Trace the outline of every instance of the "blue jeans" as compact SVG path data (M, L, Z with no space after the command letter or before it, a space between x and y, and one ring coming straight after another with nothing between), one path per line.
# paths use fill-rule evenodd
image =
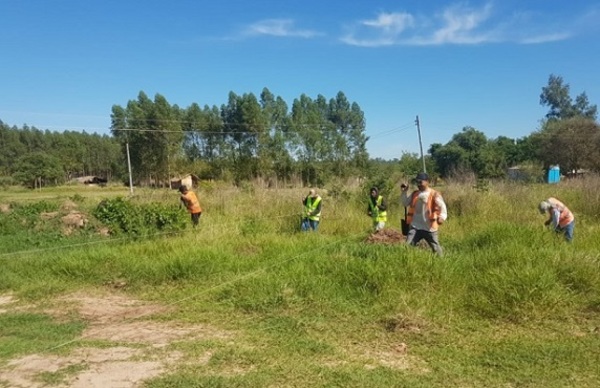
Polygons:
M564 233L565 238L567 242L572 242L573 238L575 221L573 219L573 221L564 227L557 227L556 230L557 233Z
M302 221L301 226L301 230L303 231L307 231L311 229L316 232L318 229L319 221L311 220L307 218L303 218Z

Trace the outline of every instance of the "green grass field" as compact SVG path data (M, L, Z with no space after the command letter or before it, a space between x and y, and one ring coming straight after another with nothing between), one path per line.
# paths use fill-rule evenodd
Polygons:
M99 366L120 365L127 373L153 364L137 381L147 387L592 387L600 386L600 228L600 180L589 179L550 185L492 184L486 192L465 184L438 187L448 204L449 220L441 227L440 238L446 254L440 259L427 249L366 243L372 222L366 215L366 193L353 190L337 192L335 197L324 193L323 214L319 234L298 232L303 189L264 190L249 186L242 189L207 184L197 191L204 210L198 229L192 229L186 213L178 208L178 192L163 190L139 190L127 201L142 207L161 206L179 216L184 229L102 234L103 225L91 215L102 200L128 196L128 189L71 187L30 191L14 189L0 192L0 268L0 386L13 387L18 376L30 386L68 386ZM545 217L536 210L538 202L552 195L562 199L576 214L575 241L569 245L542 225ZM125 360L74 357L80 353L120 348L136 354ZM390 208L388 226L399 230L401 214L398 191L387 195ZM17 362L34 356L55 361L55 367L28 371ZM66 229L60 219L74 210L88 217L85 227ZM74 307L73 301L92 301L87 310Z

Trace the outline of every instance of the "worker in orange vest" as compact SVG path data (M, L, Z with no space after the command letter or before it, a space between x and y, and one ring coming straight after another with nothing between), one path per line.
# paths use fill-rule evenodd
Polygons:
M558 233L564 233L565 238L568 242L572 242L573 238L575 220L572 212L559 200L553 197L548 198L548 199L541 201L538 207L541 214L548 213L549 217L545 222L545 226L551 225L554 231Z
M406 220L410 228L407 235L406 243L413 246L423 239L428 243L434 253L441 256L443 251L438 238L438 226L444 222L447 218L447 207L440 193L429 187L429 178L428 174L421 172L416 177L417 190L413 191L409 196L408 191L408 186L405 182L401 184L401 200L404 206L408 208L407 218Z
M198 224L202 211L197 197L195 193L189 190L186 185L183 185L178 188L181 194L180 199L181 203L186 207L188 211L191 215L191 220L195 228Z

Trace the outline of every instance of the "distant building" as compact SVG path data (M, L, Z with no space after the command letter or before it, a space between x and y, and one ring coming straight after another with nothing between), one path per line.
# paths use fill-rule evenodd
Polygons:
M189 188L192 188L197 187L200 180L196 175L192 174L186 174L178 178L174 178L170 180L170 185L172 189L180 189L178 188L184 185Z
M585 169L576 169L578 170L572 169L574 170L568 171L565 173L565 177L570 179L573 178L579 178L584 176L587 174L589 174L589 170Z
M107 179L100 177L91 175L89 176L85 176L74 178L73 181L84 184L89 185L104 185L107 183Z

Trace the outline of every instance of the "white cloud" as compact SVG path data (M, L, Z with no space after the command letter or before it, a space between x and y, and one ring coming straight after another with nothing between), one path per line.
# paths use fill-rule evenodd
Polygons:
M407 13L381 13L374 19L361 21L355 24L351 31L339 39L344 43L350 45L366 47L373 47L397 45L412 45L417 46L455 44L467 45L500 42L515 42L525 44L536 44L562 40L569 38L573 35L552 23L548 23L542 18L523 20L522 15L512 16L494 15L493 3L489 2L479 7L470 7L463 3L452 5L431 16L417 16Z
M366 26L371 27L382 30L387 33L397 34L414 25L414 18L412 15L405 13L381 13L376 20L368 20L361 22Z
M569 33L559 33L543 35L531 36L522 38L518 43L527 44L538 44L559 41L565 40L573 36Z
M487 4L481 9L477 10L467 9L461 6L454 6L443 11L441 19L443 20L441 27L434 31L431 37L430 44L442 44L446 43L469 44L480 43L489 39L484 32L478 32L478 28L491 16L491 4Z
M356 38L353 32L340 39L345 43L351 45L367 47L371 47L388 46L396 44L397 37L405 31L413 27L415 23L415 19L412 15L405 13L380 13L376 19L360 21L360 24L370 30L376 32L367 37L361 38Z
M259 36L263 35L281 37L290 37L311 38L320 35L318 32L311 30L296 29L293 20L289 19L266 19L252 24L245 29L244 34L246 36Z

